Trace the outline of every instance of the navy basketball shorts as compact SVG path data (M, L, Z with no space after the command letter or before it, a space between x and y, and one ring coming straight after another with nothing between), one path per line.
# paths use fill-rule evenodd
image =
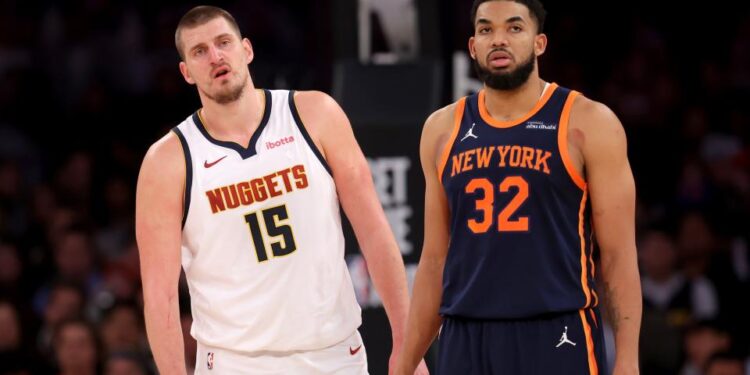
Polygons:
M444 317L438 344L437 375L505 374L512 375L595 375L607 374L603 333L598 309L586 309L572 312L518 320L473 320L454 317Z

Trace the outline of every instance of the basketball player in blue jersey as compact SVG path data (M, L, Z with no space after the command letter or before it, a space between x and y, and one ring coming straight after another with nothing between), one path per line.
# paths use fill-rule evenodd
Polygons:
M375 192L368 165L355 139L348 120L336 102L323 93L255 89L247 67L254 57L250 42L242 37L232 15L216 7L203 6L192 9L181 20L176 31L176 45L181 58L180 71L187 82L196 86L203 106L150 148L142 164L137 187L136 232L140 252L147 333L158 369L163 374L186 374L178 302L178 281L182 265L190 291L193 322L191 333L199 344L195 374L367 374L367 361L362 341L356 329L362 321L344 258L344 244L339 211L339 200L352 224L377 289L383 301L391 324L395 354L400 352L409 302L403 262ZM427 373L423 363L417 373Z
M468 45L484 89L434 113L425 123L420 150L426 182L424 247L416 276L406 338L397 374L412 372L440 329L437 374L512 374L533 375L606 373L601 321L594 281L595 271L601 272L611 324L616 333L615 375L637 374L641 299L634 233L634 183L626 153L626 138L620 121L606 106L560 86L543 81L538 75L537 58L546 50L547 38L542 32L546 12L537 0L475 0L472 10L474 33ZM592 257L594 238L600 247L601 269L596 271Z

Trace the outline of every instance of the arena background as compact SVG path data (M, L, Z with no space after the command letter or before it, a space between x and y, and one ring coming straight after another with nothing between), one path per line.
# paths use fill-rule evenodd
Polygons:
M196 3L172 1L0 1L0 374L45 374L88 365L82 348L52 340L56 325L78 316L90 324L99 346L92 360L102 374L117 366L139 366L144 373L155 373L145 337L133 223L133 197L138 168L147 147L200 106L196 92L180 76L172 37L179 17ZM750 108L750 14L748 5L622 2L546 2L549 47L540 59L541 77L578 90L612 108L625 125L638 196L637 222L640 266L644 285L644 312L641 348L642 374L699 374L716 356L748 362L749 346L750 257L748 247L750 203ZM346 0L294 1L252 0L214 3L232 12L257 54L250 68L257 87L326 91L344 107L371 166L375 184L405 259L411 281L418 260L422 241L423 182L418 156L418 141L423 121L429 113L480 87L469 68L466 44L472 30L469 20L470 0ZM372 374L386 374L390 342L387 321L350 230L347 230L347 259L363 314L362 328ZM182 288L183 322L189 326L188 296ZM194 342L186 341L187 358L194 363ZM432 367L436 353L431 349L426 359Z

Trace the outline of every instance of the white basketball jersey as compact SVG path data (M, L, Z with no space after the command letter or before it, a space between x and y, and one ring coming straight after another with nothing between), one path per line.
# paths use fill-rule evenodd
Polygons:
M241 352L314 350L330 346L352 335L361 322L361 315L344 258L344 244L338 200L334 182L327 165L301 122L293 102L293 92L265 90L265 115L246 148L235 143L216 140L206 131L198 111L174 129L182 143L187 163L187 174L182 242L182 265L186 273L191 299L193 319L191 334L199 343Z

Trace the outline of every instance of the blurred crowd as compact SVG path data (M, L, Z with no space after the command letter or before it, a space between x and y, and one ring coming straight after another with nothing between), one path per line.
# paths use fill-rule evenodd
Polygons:
M170 3L93 1L28 5L12 1L0 1L0 164L0 374L155 374L145 335L137 251L133 225L134 189L140 160L147 146L198 107L194 89L180 80L173 43L173 27L187 7ZM576 89L610 106L622 120L628 134L630 159L638 188L637 235L644 304L641 344L642 374L731 375L749 374L750 336L750 117L750 16L735 15L735 22L703 27L720 29L723 37L686 40L681 28L626 15L618 35L592 35L590 27L573 12L561 12L549 20L550 49L541 61L542 77ZM260 86L330 89L330 67L330 53L319 55L306 30L326 31L310 7L293 7L283 2L249 1L229 7L254 43L258 61L250 67ZM195 344L189 336L190 313L183 289L183 324L188 365L195 364ZM610 37L618 52L587 57L593 43ZM456 38L465 41L468 33L460 32ZM300 62L300 53L311 58Z

